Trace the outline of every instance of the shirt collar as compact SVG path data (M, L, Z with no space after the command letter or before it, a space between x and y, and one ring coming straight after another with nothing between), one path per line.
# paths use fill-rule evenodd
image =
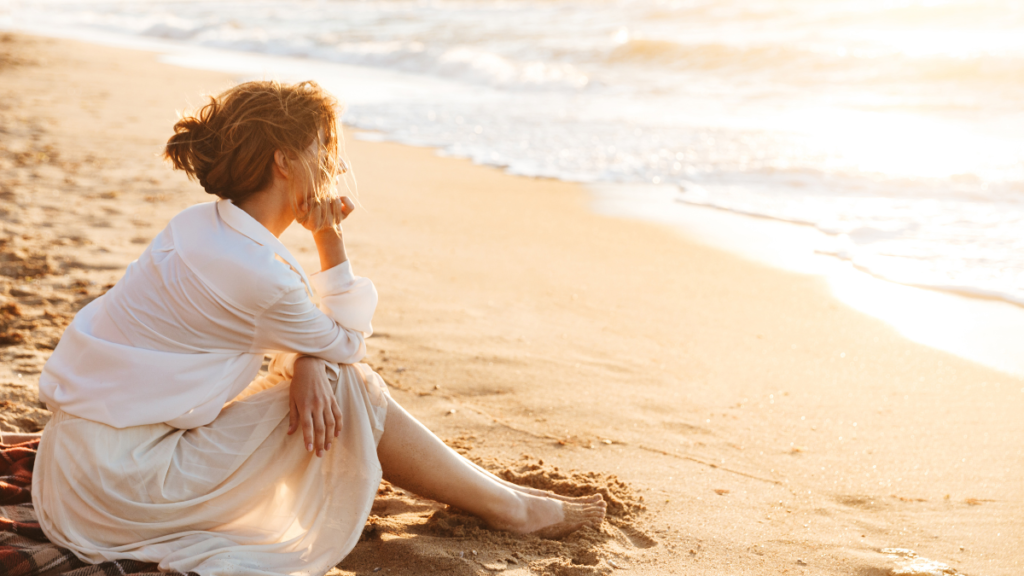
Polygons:
M218 216L233 229L261 245L271 249L300 276L311 297L313 293L310 282L301 266L282 243L264 226L243 210L235 205L230 200L222 199L216 203Z

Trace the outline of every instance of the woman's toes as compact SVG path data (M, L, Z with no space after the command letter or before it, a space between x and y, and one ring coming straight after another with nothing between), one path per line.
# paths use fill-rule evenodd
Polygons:
M565 509L566 519L570 518L582 520L588 520L592 518L603 518L605 514L605 507L598 504L566 504Z
M525 523L522 529L514 531L531 532L545 538L561 538L584 527L599 527L605 516L607 504L600 494L581 497L570 497L551 494L552 495L532 498L533 519Z

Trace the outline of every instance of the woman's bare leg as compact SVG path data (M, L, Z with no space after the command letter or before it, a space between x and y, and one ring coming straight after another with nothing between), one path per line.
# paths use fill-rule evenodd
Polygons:
M597 526L604 517L606 505L600 495L577 499L563 499L537 494L517 490L471 463L446 445L390 398L384 433L377 450L386 480L399 487L421 496L451 505L481 517L490 527L521 533L534 533L546 537L559 538L587 525Z

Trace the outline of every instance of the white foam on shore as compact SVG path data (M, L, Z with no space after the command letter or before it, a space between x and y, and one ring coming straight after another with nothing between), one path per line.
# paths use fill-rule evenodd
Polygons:
M837 299L856 309L885 321L909 339L1018 376L1024 375L1024 308L1001 300L971 297L899 284L877 278L854 267L853 263L821 253L833 239L815 228L680 202L679 190L674 186L597 184L588 186L594 196L593 208L601 214L638 219L670 225L692 240L780 269L825 277Z

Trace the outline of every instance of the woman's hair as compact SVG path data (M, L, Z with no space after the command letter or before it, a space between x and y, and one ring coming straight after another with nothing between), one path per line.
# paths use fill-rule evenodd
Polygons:
M275 150L281 150L290 166L303 168L313 185L314 199L330 197L334 178L339 172L337 120L338 101L313 81L285 85L274 81L253 81L240 84L210 99L209 103L193 113L183 115L174 126L174 134L168 141L163 154L177 169L184 170L191 179L198 180L206 192L237 203L271 184ZM306 151L314 141L318 143L316 158L310 158Z

